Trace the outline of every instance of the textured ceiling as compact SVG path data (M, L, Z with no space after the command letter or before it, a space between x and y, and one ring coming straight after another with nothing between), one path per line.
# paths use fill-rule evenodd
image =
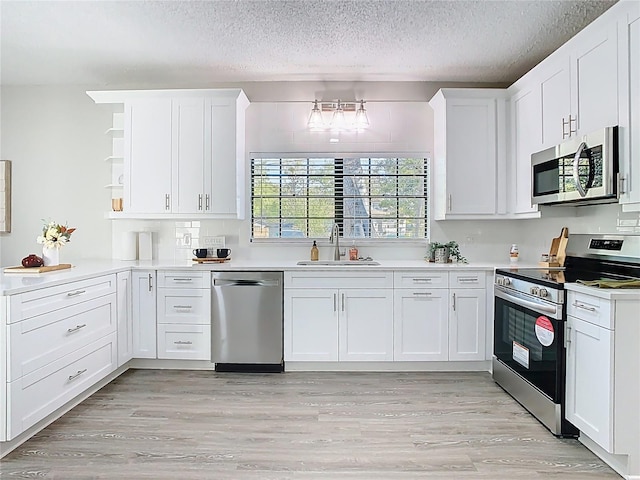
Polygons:
M433 81L511 83L616 2L608 0L565 0L435 1L431 0L361 1L320 0L298 1L265 0L261 1L15 1L1 0L1 81L3 85L78 84L108 87L149 86L184 87L225 82L310 80L317 81Z

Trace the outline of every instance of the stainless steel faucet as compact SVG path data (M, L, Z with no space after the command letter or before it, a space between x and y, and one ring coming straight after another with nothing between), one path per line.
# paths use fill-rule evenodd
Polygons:
M333 226L332 227L331 233L329 241L333 243L335 238L334 260L338 261L339 260L340 260L341 255L339 245L339 226L337 222L334 222Z

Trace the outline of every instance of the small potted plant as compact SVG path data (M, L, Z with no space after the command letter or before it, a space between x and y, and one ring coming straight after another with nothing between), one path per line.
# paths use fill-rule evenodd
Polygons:
M434 242L430 243L429 248L429 261L436 262L436 257L440 260L436 263L448 263L451 257L455 258L456 262L468 263L467 259L461 254L459 246L457 242L452 240L446 243ZM439 249L438 255L435 254Z

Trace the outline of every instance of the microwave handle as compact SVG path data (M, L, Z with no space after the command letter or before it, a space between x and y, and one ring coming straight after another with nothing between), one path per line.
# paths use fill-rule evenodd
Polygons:
M585 142L581 142L575 154L573 164L573 177L577 190L581 197L585 197L587 192L583 188L580 182L579 171L579 161L582 153L585 148L587 148L587 144Z

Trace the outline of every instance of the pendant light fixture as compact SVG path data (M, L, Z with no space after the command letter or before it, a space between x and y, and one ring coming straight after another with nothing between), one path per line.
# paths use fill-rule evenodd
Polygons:
M320 130L324 129L325 125L322 117L322 113L318 105L318 101L314 100L313 106L308 122L308 127L313 130Z
M356 115L354 124L356 129L361 130L369 127L369 122L368 117L364 105L365 101L361 99L359 107L356 112Z
M334 111L332 119L330 125L333 130L342 130L347 127L347 123L345 117L344 110L342 104L340 100L338 100L337 106Z

